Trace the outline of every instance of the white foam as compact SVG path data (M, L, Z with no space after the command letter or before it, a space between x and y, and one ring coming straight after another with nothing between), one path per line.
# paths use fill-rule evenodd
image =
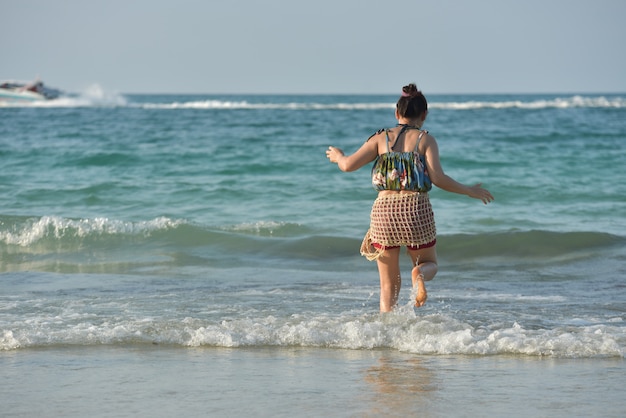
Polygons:
M592 97L585 97L576 95L571 97L560 97L549 99L539 99L527 101L519 100L489 100L485 101L475 100L460 102L439 102L436 97L429 102L429 107L434 109L455 110L500 109L514 108L536 110L551 108L626 108L626 99L620 97L608 98L604 96ZM183 102L163 103L146 103L138 106L148 109L269 109L296 110L366 110L393 109L395 105L394 101L386 102L337 103L296 102L284 103L252 103L248 101L233 101L213 99Z
M250 109L261 109L270 110L274 109L283 110L364 110L387 109L394 109L395 103L332 103L328 104L320 103L304 103L300 102L280 103L252 103L245 101L202 100L196 101L165 103L146 103L138 106L147 109Z
M551 108L622 108L626 107L626 99L621 97L607 98L603 96L595 97L585 97L577 95L571 97L547 99L541 99L529 101L515 100L491 101L442 102L431 102L428 107L434 108L452 110L500 109L516 108L523 109L535 110Z
M452 298L458 300L479 300L486 301L509 302L546 302L557 303L564 302L568 299L561 295L525 295L517 293L505 293L487 292L485 291L472 293L464 292L450 292L443 291L438 295L442 298Z
M213 321L191 318L162 320L151 318L133 320L112 318L99 324L94 324L87 318L77 318L78 322L70 326L68 318L39 318L24 326L15 325L16 329L5 329L0 342L0 349L13 350L22 347L55 345L128 344L136 343L177 345L190 347L211 346L223 347L286 346L325 347L347 349L371 349L388 348L410 353L436 355L450 354L483 355L513 354L518 355L564 357L625 357L622 345L626 337L623 327L601 324L577 326L571 325L547 329L527 329L518 324L476 328L447 315L435 314L417 317L413 314L398 313L383 316L346 313L342 315L296 315L280 318L274 316L238 318Z
M28 246L46 237L51 237L58 239L68 236L82 238L94 234L122 234L137 235L168 228L174 228L185 221L161 217L147 221L131 222L104 218L82 219L71 219L54 216L42 216L44 217L30 219L13 230L0 231L0 242L11 245Z
M0 339L0 350L13 350L24 346L25 341L20 342L19 340L15 338L12 331L8 330L3 330L3 333Z
M288 231L292 230L301 231L305 229L301 224L290 223L288 222L266 221L259 221L257 222L247 222L231 225L222 226L218 229L229 232L233 232L263 236L284 235Z

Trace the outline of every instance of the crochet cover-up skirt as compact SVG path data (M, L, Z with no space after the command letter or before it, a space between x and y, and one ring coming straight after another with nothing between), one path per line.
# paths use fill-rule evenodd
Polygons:
M366 234L361 246L361 254L371 261L376 260L383 252L384 248L376 248L371 244L376 243L379 247L418 246L433 242L436 238L436 230L433 212L428 193L394 193L380 196L374 201L370 217L370 227Z

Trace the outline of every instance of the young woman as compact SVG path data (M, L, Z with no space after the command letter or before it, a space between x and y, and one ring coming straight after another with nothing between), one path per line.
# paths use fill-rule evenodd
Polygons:
M438 146L435 138L422 128L428 112L426 99L413 83L404 87L396 106L395 116L398 121L396 128L383 129L374 134L354 154L346 155L341 149L330 146L326 152L327 157L343 171L354 171L373 161L372 184L379 194L373 205L370 218L370 227L361 246L361 254L369 259L377 261L380 279L380 312L390 312L397 304L401 283L399 260L400 248L406 245L413 264L412 275L413 287L417 289L415 306L420 307L426 302L427 294L424 282L432 280L437 272L436 233L434 218L428 192L434 184L444 190L482 200L485 205L494 199L491 193L479 184L468 186L460 183L444 173L440 163Z

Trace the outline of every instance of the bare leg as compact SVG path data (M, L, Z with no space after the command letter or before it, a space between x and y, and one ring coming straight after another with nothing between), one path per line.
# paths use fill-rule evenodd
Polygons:
M377 260L380 279L380 312L388 312L394 309L397 304L401 286L401 279L399 261L400 248L386 249Z
M427 299L427 293L424 281L431 281L436 274L438 269L436 251L436 246L433 247L416 250L409 250L408 252L413 262L412 277L413 288L417 288L415 307L420 307L424 305Z

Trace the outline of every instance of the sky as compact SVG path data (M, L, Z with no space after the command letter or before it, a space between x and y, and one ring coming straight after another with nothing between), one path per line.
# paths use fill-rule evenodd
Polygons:
M500 93L626 93L626 0L615 0L189 0L0 0L0 79L30 80L39 77L50 86L77 93L96 85L108 92L126 93L287 94L396 94L403 85L414 82L427 94Z

